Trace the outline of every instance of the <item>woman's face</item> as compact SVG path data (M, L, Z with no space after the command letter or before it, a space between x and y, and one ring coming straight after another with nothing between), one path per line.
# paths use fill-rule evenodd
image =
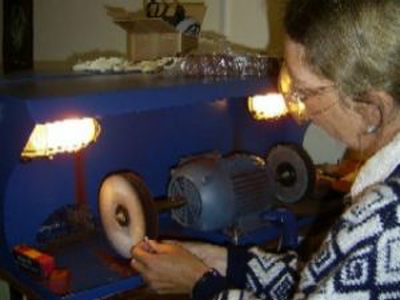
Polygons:
M339 92L335 87L335 83L316 74L305 61L305 47L295 42L287 37L285 44L285 60L289 75L291 76L293 83L293 89L291 92L302 96L306 111L307 118L335 138L342 141L351 148L358 150L364 150L369 147L370 142L360 138L368 125L361 115L353 109L351 99L340 99Z

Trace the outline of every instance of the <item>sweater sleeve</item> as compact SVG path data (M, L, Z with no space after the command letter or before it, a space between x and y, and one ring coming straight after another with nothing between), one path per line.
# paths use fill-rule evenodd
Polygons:
M257 247L255 247L247 250L242 248L230 248L228 251L228 259L227 280L234 286L240 289L244 289L253 293L263 299L289 299L293 295L298 283L299 276L297 269L297 256L295 252L289 252L282 254L275 254L266 252Z
M196 293L204 295L214 295L213 297L205 298L203 296L202 300L215 299L221 300L238 299L254 300L259 299L290 299L294 293L298 283L297 264L297 257L295 253L290 252L286 254L275 254L267 253L256 247L249 249L237 247L228 247L228 265L226 278L219 277L218 280L213 280L215 284L212 287L212 294L211 292L210 285L205 282L196 286ZM201 298L193 298L196 300ZM218 286L215 285L219 282Z

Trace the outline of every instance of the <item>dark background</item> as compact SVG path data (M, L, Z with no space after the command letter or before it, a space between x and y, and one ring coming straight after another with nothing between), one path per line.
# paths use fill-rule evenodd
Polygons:
M3 5L4 18L3 19L3 49L2 49L4 73L9 73L14 71L29 70L33 69L33 0L4 0Z

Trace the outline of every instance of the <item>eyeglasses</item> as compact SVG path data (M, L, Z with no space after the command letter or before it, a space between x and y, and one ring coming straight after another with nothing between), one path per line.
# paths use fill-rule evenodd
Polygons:
M303 123L307 121L312 117L314 117L324 112L328 109L335 105L337 102L330 103L330 105L326 107L311 111L306 107L306 103L309 98L315 97L319 95L329 89L335 87L334 84L311 89L309 88L304 88L300 89L295 86L294 81L288 70L286 65L283 64L280 71L279 80L279 89L285 100L288 111L291 116L299 123Z

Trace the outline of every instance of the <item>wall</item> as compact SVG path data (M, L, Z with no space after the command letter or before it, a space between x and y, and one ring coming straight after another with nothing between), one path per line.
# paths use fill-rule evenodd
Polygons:
M266 16L268 21L269 33L269 42L267 47L267 51L270 55L275 56L282 56L283 51L284 31L283 21L284 15L284 11L287 0L282 0L278 1L274 0L266 0Z
M266 49L269 40L269 36L266 12L267 6L265 0L253 0L249 1L237 0L228 0L226 3L226 8L225 33L230 41L253 48Z
M142 7L142 0L67 0L34 0L34 45L35 61L58 61L70 58L77 54L84 54L89 52L114 53L125 53L126 49L126 36L124 31L112 22L105 12L104 5L120 6L130 10L136 10ZM212 0L205 1L209 10L204 21L204 28L208 30L213 30L220 25L220 11L218 1Z
M67 59L74 55L97 51L105 53L125 52L126 43L125 32L111 21L105 12L104 5L120 6L130 10L135 10L141 8L143 0L71 0L67 1L61 0L34 0L34 49L35 61L58 61ZM270 34L269 35L268 12L272 10L271 18L276 18L276 8L281 1L271 0L254 0L250 1L236 0L203 0L208 7L202 30L213 31L227 35L228 39L235 43L258 49L265 50L268 46ZM270 36L275 37L276 26L271 26L274 30ZM183 0L193 2L201 2L201 0ZM274 41L280 40L274 37Z
M227 0L226 3L224 19L225 24L223 32L228 38L232 42L264 51L273 56L282 56L284 31L283 30L283 17L285 4L287 0L254 0L250 1L236 0Z
M342 157L346 149L345 145L331 137L321 129L315 125L311 124L307 130L304 138L303 145L312 158L315 164L330 163L337 163Z
M116 0L111 1L99 0L70 0L66 1L62 0L34 0L34 53L35 61L57 61L64 60L75 54L86 53L92 51L125 51L125 35L123 30L112 24L111 19L106 15L104 7L105 4L135 9L139 7L142 1Z

